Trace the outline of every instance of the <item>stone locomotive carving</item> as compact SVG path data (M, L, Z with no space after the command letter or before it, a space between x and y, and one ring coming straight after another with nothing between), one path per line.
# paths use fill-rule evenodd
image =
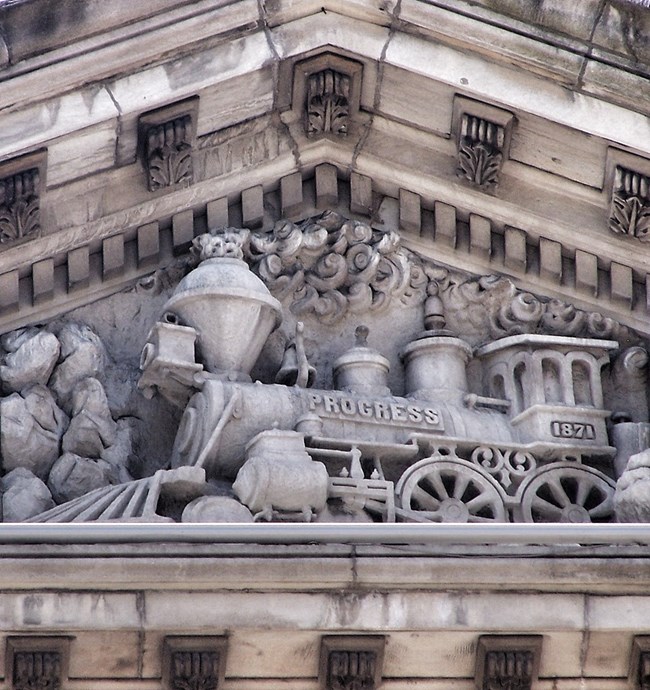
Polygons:
M615 481L631 455L644 449L647 411L637 419L619 405L621 387L643 396L646 358L636 335L611 320L521 292L504 278L471 279L432 265L401 248L398 236L328 213L300 224L282 222L266 234L224 227L196 238L192 249L198 264L178 283L154 325L142 353L139 387L149 399L159 394L182 412L167 469L121 484L108 474L94 490L29 519L36 521L116 520L339 520L484 522L489 521L608 521L614 518ZM325 338L345 338L358 314L387 328L382 340L388 349L381 353L368 345L368 327L356 327L356 343L327 360L322 359ZM115 427L100 415L88 429L95 430L80 466L105 462ZM67 359L55 369L52 380L64 410L77 417L80 413L59 372L73 355L66 350ZM284 336L284 350L260 380L254 381L256 362L266 346L278 349ZM609 427L607 401L616 401L619 423ZM619 514L642 514L624 503L636 491L620 502ZM66 446L82 447L80 434L70 432ZM76 489L52 487L59 501ZM89 369L82 385L96 385ZM628 347L609 367L622 342Z

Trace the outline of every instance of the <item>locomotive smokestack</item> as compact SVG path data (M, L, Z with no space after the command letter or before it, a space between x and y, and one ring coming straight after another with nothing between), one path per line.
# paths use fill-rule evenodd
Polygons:
M424 400L433 400L442 398L457 400L468 392L466 366L470 358L472 351L469 345L459 338L447 336L430 336L413 341L407 345L401 355L406 370L405 383L407 396Z

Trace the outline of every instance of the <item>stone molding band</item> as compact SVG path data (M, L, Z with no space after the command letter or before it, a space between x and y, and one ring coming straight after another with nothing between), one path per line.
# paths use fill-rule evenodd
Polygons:
M253 228L269 228L280 218L305 218L325 208L337 209L349 215L394 222L403 234L405 245L426 254L433 251L450 264L484 273L491 270L514 276L531 289L572 298L579 304L616 316L623 310L628 314L624 322L644 335L648 333L647 316L650 306L650 276L640 276L633 267L614 261L604 266L601 257L583 250L571 251L559 242L542 237L538 239L524 229L499 224L468 209L425 198L411 191L400 189L394 197L374 189L373 179L354 171L347 176L334 165L324 162L309 173L295 172L279 179L276 189L265 190L261 184L244 190L234 202L223 196L197 208L180 211L167 220L154 220L105 237L99 242L78 246L0 275L0 329L4 332L32 323L37 323L131 286L157 269L167 266L178 256L186 254L193 238L209 228L231 225Z

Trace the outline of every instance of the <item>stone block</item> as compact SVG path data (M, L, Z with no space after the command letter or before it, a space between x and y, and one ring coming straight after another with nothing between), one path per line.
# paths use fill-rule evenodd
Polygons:
M18 309L19 305L19 272L15 270L0 275L0 312L4 314L12 312Z
M137 245L138 265L141 266L156 263L160 250L160 231L158 222L153 222L139 227L137 231Z
M485 260L489 260L492 252L491 239L491 224L490 220L476 214L470 214L469 221L470 243L470 253Z
M575 256L575 283L577 291L594 297L598 295L598 276L597 257L593 254L581 250L577 250Z
M106 279L119 275L124 271L124 263L125 259L124 248L124 235L117 234L103 240L102 247L102 255L103 277Z
M338 180L337 169L334 165L328 164L322 164L317 166L315 170L316 188L316 203L318 208L322 209L338 205Z
M354 213L371 216L373 206L372 199L372 178L352 171L350 178L350 210Z
M188 209L176 214L172 217L172 234L173 246L175 250L183 250L190 244L194 237L194 221L192 209Z
M256 186L245 190L241 192L242 218L243 225L248 228L253 229L261 227L264 216L264 202L263 189L261 185Z
M282 217L289 217L298 213L301 209L303 201L302 176L301 172L296 172L281 178L280 183L281 211Z
M206 207L207 221L208 229L212 229L224 227L228 227L229 223L229 207L227 197L223 197L209 202Z
M84 630L76 633L71 643L71 652L69 666L69 678L74 679L104 679L108 680L139 677L140 650L140 632L117 630L107 630L103 631L89 630Z
M53 259L45 259L32 265L32 280L33 302L35 306L52 299L54 292L54 263Z
M88 286L90 274L90 258L88 245L71 250L68 254L67 260L68 274L68 287L69 291L80 289Z
M421 200L419 195L404 189L399 189L399 227L406 232L410 232L419 235L421 228Z
M456 220L456 208L450 205L440 202L435 202L434 209L435 236L436 242L444 244L455 249L457 243Z
M505 248L504 263L505 267L511 270L518 272L525 273L527 269L526 234L523 230L516 228L506 227L504 233L504 250Z
M539 241L539 247L540 277L549 280L555 285L560 285L562 277L562 245L558 242L541 237Z
M611 297L613 301L629 309L632 305L633 297L633 276L631 268L613 261L610 266Z
M141 625L141 617L136 594L115 592L5 592L0 593L0 618L3 622L3 628L5 632L23 631L27 628L32 632L41 631L84 629L93 630L138 630ZM90 573L89 581L93 580Z

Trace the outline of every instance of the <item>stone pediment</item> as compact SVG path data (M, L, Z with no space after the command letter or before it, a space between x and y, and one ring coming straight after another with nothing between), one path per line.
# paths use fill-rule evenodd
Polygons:
M415 2L381 6L362 0L354 3L289 3L175 7L128 29L107 25L105 33L91 39L80 24L74 49L55 44L42 55L20 54L20 40L10 32L0 117L0 320L4 351L3 417L32 424L29 444L11 425L3 427L3 468L21 470L6 490L18 493L29 479L31 494L59 504L44 520L179 518L185 503L232 490L259 519L310 519L338 507L349 519L414 520L465 518L534 521L544 519L611 519L613 484L631 454L646 447L645 340L649 335L646 243L650 216L648 122L633 92L644 77L626 62L595 16L588 32L619 77L606 86L588 40L576 33L570 46L554 27L524 31L519 20L491 7ZM265 318L230 311L219 300L230 295L224 278L211 322L200 327L177 292L208 266L213 260L247 260L230 266L243 291L264 294ZM293 502L272 483L260 491L266 460L292 449L299 477ZM143 346L141 389L154 397L146 404L136 393L137 359ZM553 507L536 512L559 482L563 488ZM433 484L454 495L451 504L424 488ZM277 475L290 483L294 472L278 460ZM254 420L242 433L229 436L243 418ZM204 253L197 269L189 248Z

